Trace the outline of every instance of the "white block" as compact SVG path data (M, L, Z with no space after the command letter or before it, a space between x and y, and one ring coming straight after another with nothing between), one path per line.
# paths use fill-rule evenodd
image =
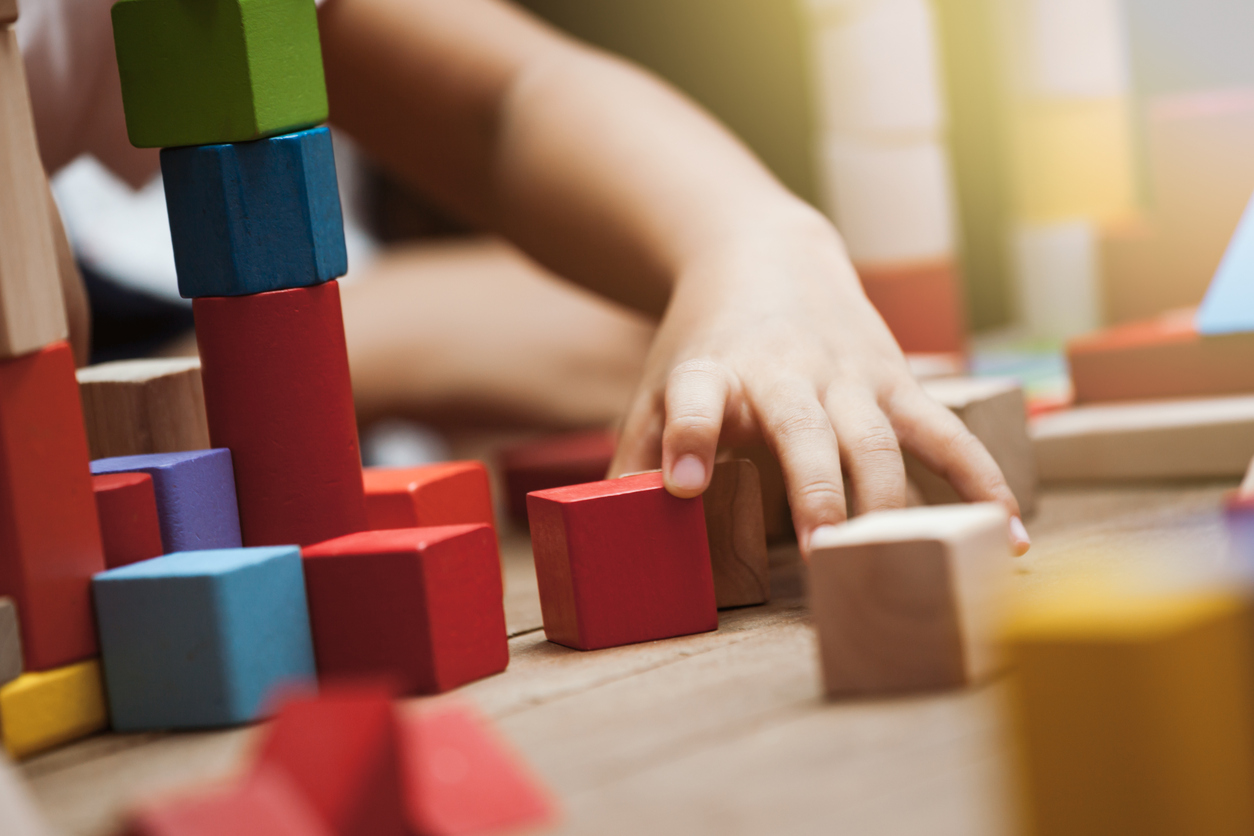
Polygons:
M1018 94L1033 98L1106 98L1127 94L1129 86L1128 58L1120 0L1004 0L1000 3L1009 75Z
M1052 338L1065 338L1094 330L1101 324L1098 232L1091 221L1078 220L1051 224L1021 224L1014 234L1014 261L1023 321L1035 336Z

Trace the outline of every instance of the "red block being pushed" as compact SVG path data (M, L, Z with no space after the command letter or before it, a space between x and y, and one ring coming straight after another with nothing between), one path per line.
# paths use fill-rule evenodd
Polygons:
M92 476L92 482L99 519L106 566L111 569L163 555L163 545L152 477L145 473L117 473Z
M269 728L257 762L262 770L279 770L284 772L327 829L338 836L406 836L408 831L403 810L398 722L389 689L365 686L325 686L316 697L301 697L285 702Z
M403 693L435 694L504 670L509 662L500 563L494 531L487 524L369 531L342 537L303 549L305 577L318 673L322 678L382 676L396 682Z
M282 772L271 769L252 774L245 781L197 796L170 799L143 807L130 816L124 833L128 836L339 836L325 827L291 782Z
M88 447L73 358L69 344L61 341L31 354L0 361L0 595L16 599L26 668L37 671L60 667L98 653L90 591L91 576L106 569L90 475Z
M495 524L487 469L479 461L461 461L406 468L366 468L363 473L366 500L367 522L371 530L467 524Z
M233 297L202 297L193 301L207 415L212 445L232 450L242 536L245 546L312 544L367 528L358 438L337 282L322 285Z
M614 456L617 438L611 431L593 431L552 436L527 441L502 450L498 455L498 462L505 481L509 514L516 523L526 524L528 519L527 495L534 491L604 480Z
M701 497L686 499L675 498L664 489L660 471L616 479L537 492L528 495L531 535L546 635L550 641L576 649L589 650L715 630L718 626L715 593Z
M467 707L455 705L408 714L402 718L406 805L412 832L426 836L460 836L464 834L498 833L537 828L555 823L557 815L556 805L520 759L477 712Z

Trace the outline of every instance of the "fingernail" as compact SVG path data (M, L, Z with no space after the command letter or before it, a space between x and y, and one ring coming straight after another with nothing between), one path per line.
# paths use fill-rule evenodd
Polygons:
M689 454L682 457L676 462L671 471L671 481L674 486L684 491L699 491L704 487L706 473L704 464L694 455Z
M1021 556L1027 552L1031 546L1031 539L1020 517L1014 516L1010 518L1009 525L1012 544L1015 556Z

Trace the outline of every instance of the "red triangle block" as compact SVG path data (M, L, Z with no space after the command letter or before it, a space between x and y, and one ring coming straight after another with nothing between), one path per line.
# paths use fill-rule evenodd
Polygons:
M132 815L125 831L126 836L333 836L285 775L278 770L261 770L242 783L199 796L175 799L148 806Z

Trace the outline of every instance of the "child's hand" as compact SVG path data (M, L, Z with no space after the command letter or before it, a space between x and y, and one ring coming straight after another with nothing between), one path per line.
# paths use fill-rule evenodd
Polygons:
M955 415L925 395L909 372L900 349L863 292L835 231L818 214L792 213L773 229L761 229L728 243L714 256L700 259L681 275L649 356L640 387L627 416L613 474L657 468L659 451L668 489L677 496L696 496L708 486L717 447L765 440L779 458L785 477L798 538L806 554L816 528L845 521L848 511L841 467L852 488L852 509L858 513L904 506L906 493L902 447L950 481L961 496L970 501L998 501L1013 515L1012 534L1018 554L1029 547L1016 500L991 456Z

